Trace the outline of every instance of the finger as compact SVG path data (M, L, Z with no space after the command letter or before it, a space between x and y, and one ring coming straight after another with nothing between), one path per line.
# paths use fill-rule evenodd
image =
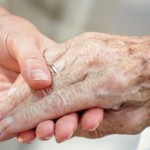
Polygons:
M74 114L70 114L65 116L64 115L61 119L60 117L56 123L55 134L55 135L58 142L64 141L70 138L71 138L72 134L73 134L74 130L70 129L72 130L68 131L68 124L69 122L69 126L74 126L73 129L75 129L78 123L78 117L74 118ZM94 108L89 110L88 110L84 112L81 118L81 119L80 123L82 128L83 129L87 131L92 131L96 129L100 124L102 120L103 116L103 112L102 109L98 108ZM44 140L50 139L52 136L53 130L52 126L54 126L54 123L51 121L46 121L39 124L36 129L36 134L39 139Z
M5 100L7 96L7 100L1 102L0 107L0 119L1 119L11 110L27 98L30 93L32 92L28 85L24 82L24 80L20 74L10 89L7 93L6 95L5 93Z
M86 110L81 117L80 124L82 129L83 129L87 131L92 131L96 129L100 124L102 122L103 116L103 110L99 108L95 108L87 110Z
M53 121L52 120L49 120L39 123L36 129L36 137L40 139L41 140L49 140L54 134L54 127L55 125Z
M61 142L65 141L71 138L73 134L76 130L78 126L78 120L79 122L78 114L76 113L71 113L73 114L69 114L58 119L56 123L55 131L55 135L56 141L60 143Z
M31 36L33 35L26 33L22 32L24 33L14 36L14 35L9 37L8 40L8 50L11 54L15 60L17 60L21 70L21 72L25 80L32 88L37 89L44 88L49 86L51 82L51 77L43 56L43 50L41 50L40 39L42 40L40 36L40 34L33 34L38 37ZM54 44L52 44L50 45L56 44L52 41L50 42Z
M31 105L27 101L34 98L31 96L25 101L11 112L0 122L0 127L4 130L11 133L16 133L31 129L36 127L39 122L50 119L55 119L69 113L87 109L95 107L101 106L101 101L96 99L98 98L93 95L93 91L90 87L92 87L86 83L90 83L89 82L85 82L81 83L79 82L74 85L67 87L61 89L51 93L51 94L43 98L42 100L35 103ZM26 126L23 125L26 124Z
M35 139L36 137L35 130L28 130L30 131L25 131L19 134L17 137L18 142L26 144L28 144L32 143Z
M10 134L3 132L4 133L0 134L0 142L8 140L13 138L17 136L17 134Z
M47 63L51 65L53 65L54 62L57 62L57 60L60 60L66 51L65 47L64 46L60 44L61 45L56 45L52 47L47 49L46 51L45 49L44 56L44 57ZM57 68L58 70L59 73L59 68Z

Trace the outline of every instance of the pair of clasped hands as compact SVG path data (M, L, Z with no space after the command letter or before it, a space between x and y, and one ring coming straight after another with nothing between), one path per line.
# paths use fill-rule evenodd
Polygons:
M149 97L150 99L149 64L148 59L150 58L148 51L150 47L150 37L131 37L115 36L97 33L86 33L81 35L61 44L57 44L43 35L28 21L16 16L10 14L2 8L0 8L0 141L4 141L16 137L19 142L26 143L30 143L36 138L43 140L47 140L54 136L57 142L62 142L74 137L99 138L111 134L134 134L140 132L150 124L150 108ZM57 69L57 74L50 73L51 68Z

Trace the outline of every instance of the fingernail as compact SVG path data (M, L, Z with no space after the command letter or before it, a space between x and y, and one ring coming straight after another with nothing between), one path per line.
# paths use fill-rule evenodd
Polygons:
M17 138L18 142L23 143L23 139L19 137Z
M4 118L1 122L2 126L5 128L9 127L14 121L14 119L11 115L10 117Z
M7 95L10 96L17 90L15 89L17 88L13 87L8 91Z
M30 141L27 141L27 142L23 140L23 139L19 137L19 138L16 139L21 143L25 144L29 144L33 143L34 140Z
M87 130L89 131L93 131L99 127L97 126L101 125L98 123L93 129Z
M42 70L36 69L37 70L33 70L31 73L31 78L34 80L49 80L49 78L47 74Z
M72 136L74 132L72 132L68 137L66 140L69 140Z
M72 136L74 132L72 132L66 139L60 140L56 138L57 143L61 143L66 141L70 139Z
M54 136L47 136L49 137L45 137L44 140L49 140Z
M34 142L34 140L30 141L28 141L27 144L30 144Z

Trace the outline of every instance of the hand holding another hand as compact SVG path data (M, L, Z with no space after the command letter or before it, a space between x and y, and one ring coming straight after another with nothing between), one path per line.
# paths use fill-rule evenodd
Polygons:
M150 45L149 37L144 37L140 38L136 37L127 37L104 35L106 34L89 33L75 38L63 44L52 48L53 53L47 51L45 55L48 62L58 70L58 75L53 76L53 82L51 87L44 90L32 90L24 83L19 90L14 93L7 102L13 102L13 106L16 106L16 102L19 97L23 92L25 96L21 97L23 102L11 111L7 115L0 123L1 126L4 131L12 134L28 130L36 127L41 122L50 119L56 119L64 115L96 107L105 109L103 121L96 130L92 132L88 132L78 128L74 135L91 138L96 138L115 133L124 133L133 134L139 132L149 125L149 106L150 108L149 99L150 95L149 88L149 60L150 56L148 52ZM55 135L59 134L57 132L60 127L59 121L56 125L56 130ZM58 59L52 61L51 58L56 58L56 55Z
M53 46L57 44L43 35L36 29L36 27L26 20L17 16L11 14L4 9L0 7L0 25L1 29L0 36L0 83L0 94L1 98L0 99L1 103L0 118L1 118L21 101L23 101L30 92L23 95L23 91L20 91L22 94L18 96L18 99L15 99L14 102L7 100L9 96L25 82L27 83L26 86L30 85L34 89L39 89L49 87L51 82L51 77L45 62L43 58L43 53L46 49L50 49ZM18 137L23 136L23 141L29 141L35 138L35 130L29 130L23 133L15 134L8 134L4 133L0 136L4 136L3 140L9 139L13 137L18 135ZM85 127L88 127L89 130L95 127L100 120L101 116L99 114L97 120L95 120L95 124L90 125L90 126L86 125ZM90 114L88 110L88 114L94 115L101 110L99 109L92 109ZM51 123L48 129L53 129L54 121L47 121ZM55 58L51 58L51 61L57 58L53 57ZM44 138L48 133L44 134ZM19 76L20 72L21 73L20 78ZM46 122L44 122L44 127L45 125ZM21 75L24 77L22 79ZM77 124L75 122L74 126ZM41 132L43 136L43 132ZM65 116L68 117L70 116Z

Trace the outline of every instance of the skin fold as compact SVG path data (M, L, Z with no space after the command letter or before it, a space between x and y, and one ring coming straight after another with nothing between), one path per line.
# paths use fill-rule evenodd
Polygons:
M97 138L116 133L125 134L135 134L140 132L150 124L149 118L150 116L150 101L149 103L150 95L150 86L149 82L150 72L150 68L149 61L150 55L149 51L150 47L150 37L131 37L117 36L95 33L87 33L70 40L62 44L55 46L51 49L54 53L49 53L48 50L45 54L45 59L58 70L58 75L54 75L52 84L49 88L41 90L33 90L26 84L21 75L18 81L22 83L19 89L14 92L7 101L0 106L2 116L7 112L3 112L7 107L7 103L11 103L12 109L6 116L1 119L0 126L2 131L1 133L14 134L34 128L43 121L56 119L68 114L92 108L102 108L105 110L103 120L97 129L89 132L84 130L79 127L74 133L74 136L77 136L89 138ZM55 128L61 130L59 124ZM84 120L84 116L80 121Z

